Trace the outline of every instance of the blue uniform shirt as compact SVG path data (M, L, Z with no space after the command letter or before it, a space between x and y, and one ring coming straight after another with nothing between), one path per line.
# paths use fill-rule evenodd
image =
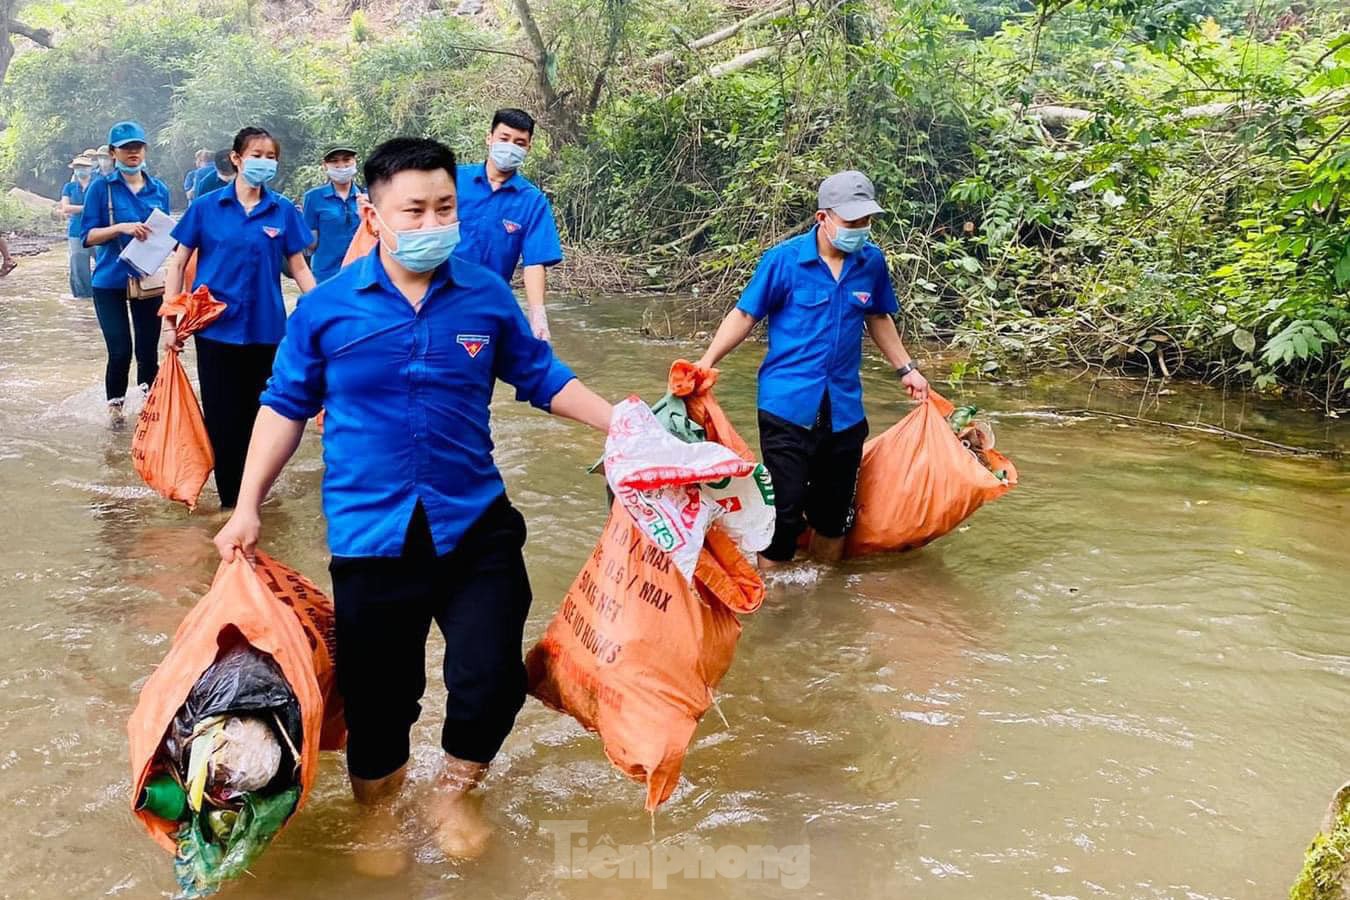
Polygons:
M188 171L184 177L183 189L185 193L190 190L194 190L197 182L208 172L213 172L215 168L213 163Z
M228 183L221 180L215 168L211 166L201 173L195 182L193 203L210 193L224 187Z
M221 317L200 333L208 339L233 344L279 344L286 329L286 315L280 282L283 259L303 250L310 243L310 234L291 200L264 188L258 205L247 215L233 188L213 192L190 206L172 234L185 247L199 251L194 287L207 285L216 299L228 305Z
M506 281L510 281L518 264L552 266L564 259L551 205L546 196L522 175L516 173L494 192L488 179L485 163L459 165L457 171L457 200L461 237L455 256L473 261L497 273Z
M353 183L345 201L338 195L332 181L327 184L308 190L303 197L303 216L306 226L318 235L317 242L310 264L316 281L322 282L336 274L359 224L357 198L363 191Z
M94 177L85 193L85 201L81 224L81 238L88 247L88 233L95 228L106 227L114 223L144 222L155 208L170 213L170 191L164 183L153 176L145 175L145 183L139 193L134 194L118 172L106 176ZM125 289L129 277L139 274L119 259L119 255L133 238L122 234L112 240L96 246L95 266L92 285L101 289ZM113 221L109 219L108 197L112 195Z
M77 179L66 183L62 189L62 194L72 205L83 206L88 187L80 185ZM67 232L68 238L77 238L82 236L82 213L76 213L69 218ZM92 184L93 177L89 180Z
M323 501L331 553L337 557L399 556L416 502L423 503L438 554L448 553L505 488L492 456L489 404L498 378L516 387L517 397L547 411L554 396L575 377L544 342L536 339L509 288L495 274L464 260L452 259L438 267L419 311L415 311L387 276L377 248L304 296L293 314L261 402L289 420L305 420L325 408Z
M757 319L767 316L768 351L758 373L758 408L805 428L812 428L825 393L829 392L832 430L841 432L863 420L860 373L864 317L897 312L898 306L882 251L870 242L845 258L838 282L820 257L816 243L816 227L806 234L789 239L766 251L736 307Z

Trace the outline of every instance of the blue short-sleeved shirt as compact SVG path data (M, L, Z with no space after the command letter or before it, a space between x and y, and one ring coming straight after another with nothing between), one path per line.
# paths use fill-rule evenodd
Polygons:
M325 409L323 501L331 553L337 557L399 556L416 503L423 503L438 554L448 553L505 488L492 456L489 406L497 379L515 386L518 398L546 410L555 396L574 376L545 342L536 339L509 288L497 275L469 262L452 258L436 270L420 310L415 311L389 279L377 248L301 298L278 352L262 404L291 420L304 420Z
M485 164L461 164L457 170L457 200L461 237L455 256L473 261L490 269L509 282L513 276L518 264L552 266L562 261L563 255L552 207L547 198L534 184L517 172L494 192L487 175Z
M73 180L63 185L62 194L72 205L83 206L88 186L81 186L78 180ZM77 238L82 236L82 213L76 213L69 218L67 232L68 238Z
M286 329L286 316L280 281L283 259L302 251L310 242L310 234L291 200L264 188L258 206L246 214L233 188L216 191L191 205L172 234L185 247L199 251L194 287L207 285L215 298L227 305L223 315L200 333L208 339L234 344L279 344Z
M206 172L214 172L215 168L213 163L189 171L184 175L183 189L185 193L190 190L194 190L197 183Z
M767 317L768 351L758 373L758 408L803 427L812 428L825 393L829 392L832 430L841 432L863 420L860 373L864 317L895 313L898 305L882 250L870 243L846 257L838 282L820 257L816 242L816 227L806 234L789 239L766 251L736 307L757 319Z
M316 281L325 281L339 271L343 259L359 224L358 197L363 191L353 183L345 200L339 195L331 181L327 184L308 190L303 199L303 217L307 227L319 236L310 263Z
M164 183L153 176L145 175L145 182L140 192L134 194L119 172L93 178L86 192L81 224L81 237L87 247L89 231L116 223L144 222L155 208L170 213L170 191ZM92 285L101 289L121 289L126 287L128 278L138 274L118 258L132 238L121 234L112 240L96 246L95 266ZM109 195L112 199L113 219L109 219Z

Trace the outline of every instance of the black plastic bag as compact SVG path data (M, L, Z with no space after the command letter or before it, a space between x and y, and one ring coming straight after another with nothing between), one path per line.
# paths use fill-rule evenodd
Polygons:
M289 748L300 748L303 738L299 704L279 668L272 659L246 643L240 643L225 652L199 677L165 735L164 751L182 773L186 774L189 747L193 732L198 723L213 716L228 714L254 714L270 722L275 728L278 721L285 730L285 735L278 734L283 750L283 760L290 759L289 764L283 764L273 782L265 792L281 789L295 782L294 772L298 762Z

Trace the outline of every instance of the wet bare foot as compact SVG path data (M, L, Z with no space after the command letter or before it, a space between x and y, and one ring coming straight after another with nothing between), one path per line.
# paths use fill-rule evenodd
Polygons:
M465 791L450 791L443 788L434 793L429 803L429 813L432 819L436 842L444 854L451 859L469 860L479 858L488 847L494 829L481 812L482 796Z
M17 267L18 263L12 259L11 259L4 262L0 267L0 277L6 276Z
M378 807L361 809L357 838L357 844L352 857L353 868L360 874L375 878L393 878L405 872L411 864L411 855L401 836L398 818L391 804Z

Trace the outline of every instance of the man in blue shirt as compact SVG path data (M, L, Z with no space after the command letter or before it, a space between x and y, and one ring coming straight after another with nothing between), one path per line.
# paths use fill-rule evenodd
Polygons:
M457 237L453 152L433 140L401 138L378 147L363 168L371 202L361 212L379 242L377 248L304 296L289 322L255 426L236 512L214 540L224 559L252 555L260 533L259 504L299 443L306 420L325 408L323 506L327 521L337 625L338 680L349 730L347 761L353 792L373 822L393 827L388 803L401 789L409 756L409 730L418 717L425 684L425 642L433 619L446 637L444 675L449 694L441 742L446 755L434 803L438 841L447 854L461 858L481 853L489 830L468 795L502 744L525 697L526 680L520 647L531 594L523 558L524 520L508 501L492 455L489 406L497 379L515 386L518 399L606 432L612 406L583 385L532 332L508 287L498 275L462 258L449 259ZM363 861L373 870L396 867L385 857Z
M198 180L208 172L213 170L211 151L203 148L196 151L194 158L195 166L184 175L183 189L189 205L195 197L195 187Z
M303 199L303 218L313 235L311 269L317 281L323 282L337 273L360 222L358 199L363 192L354 182L357 169L357 155L355 150L347 147L334 147L323 156L323 168L328 179L327 183L306 192Z
M552 209L547 197L518 171L532 143L535 121L523 110L508 108L495 112L487 139L488 159L485 163L459 165L457 180L462 241L455 255L478 263L498 273L509 284L519 263L524 265L523 278L529 317L535 337L550 340L545 304L547 285L546 269L562 261L563 255Z
M924 400L929 386L901 342L891 315L899 310L882 250L867 241L872 217L881 213L871 181L858 171L845 171L828 177L819 187L816 224L808 233L782 242L765 253L735 308L725 318L699 364L711 368L744 341L759 320L767 317L769 348L758 374L758 401L762 456L775 487L776 521L773 541L759 556L765 567L792 560L800 536L808 523L815 533L811 551L826 562L841 559L867 427L861 400L861 338L864 327L892 366L911 397Z
M232 149L228 148L215 152L212 165L206 168L197 178L192 197L193 201L233 183L237 175L237 170L231 158Z

